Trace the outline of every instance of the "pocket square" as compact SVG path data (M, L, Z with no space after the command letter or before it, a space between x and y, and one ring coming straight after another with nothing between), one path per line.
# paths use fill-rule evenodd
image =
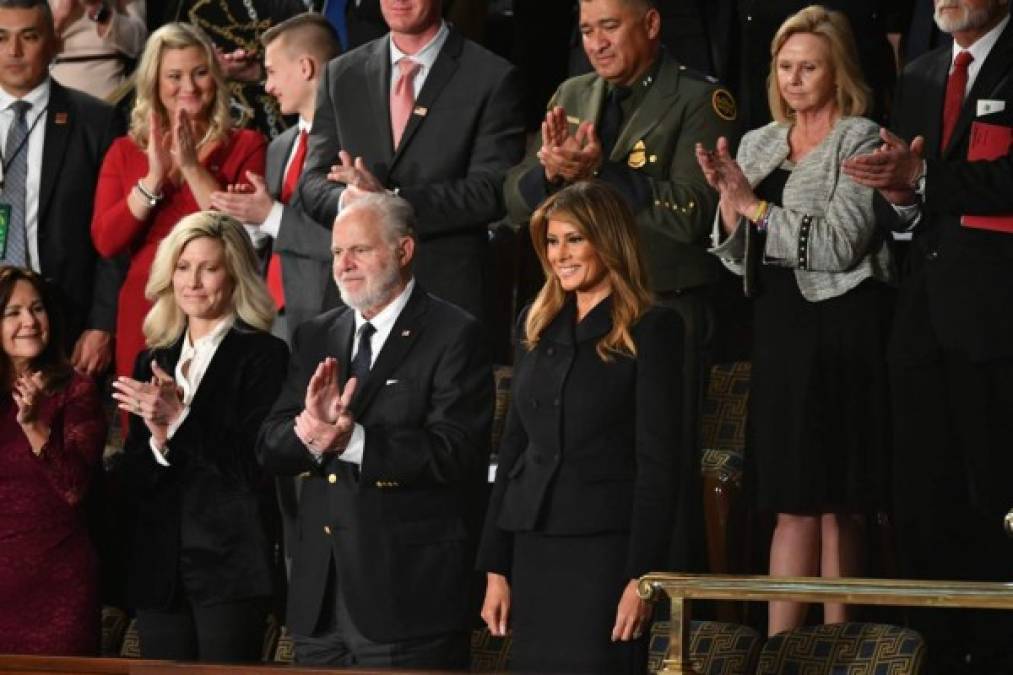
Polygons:
M976 115L980 116L992 114L1004 111L1006 106L1004 100L986 99L977 99L977 110Z

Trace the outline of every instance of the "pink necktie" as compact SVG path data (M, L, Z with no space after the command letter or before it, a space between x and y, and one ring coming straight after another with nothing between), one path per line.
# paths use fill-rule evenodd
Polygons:
M399 70L399 76L390 97L390 108L392 135L394 149L398 147L402 136L413 108L415 99L413 81L421 65L407 57L403 57L397 63Z

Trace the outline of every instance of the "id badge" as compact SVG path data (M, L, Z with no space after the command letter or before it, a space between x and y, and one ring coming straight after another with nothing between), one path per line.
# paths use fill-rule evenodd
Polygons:
M11 205L9 204L0 202L0 259L6 258L6 250L9 228L11 217Z

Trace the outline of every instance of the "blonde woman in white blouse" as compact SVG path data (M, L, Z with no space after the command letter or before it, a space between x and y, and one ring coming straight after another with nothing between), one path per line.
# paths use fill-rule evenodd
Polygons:
M119 377L114 384L118 406L132 416L124 450L127 478L131 490L133 526L128 592L137 616L143 657L225 662L257 661L272 588L277 519L270 484L261 473L254 450L258 428L280 390L287 363L287 347L267 332L273 318L273 305L257 270L257 259L242 224L230 217L210 210L185 217L159 245L145 293L154 304L142 325L149 349L138 356L133 378Z

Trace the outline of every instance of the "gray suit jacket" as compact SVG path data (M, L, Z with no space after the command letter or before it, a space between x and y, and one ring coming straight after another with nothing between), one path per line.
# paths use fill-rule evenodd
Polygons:
M523 119L517 71L506 61L465 38L453 27L423 85L398 147L393 148L389 107L391 63L387 35L332 60L322 74L307 161L299 189L304 209L319 222L330 222L336 215L342 185L326 180L329 167L337 162L339 149L363 158L367 166L388 189L395 189L415 208L420 245L415 262L415 275L428 291L479 316L483 305L484 257L489 224L505 215L501 187L506 170L521 159L524 148Z
M339 304L335 285L331 274L330 227L313 220L301 207L298 190L284 208L278 235L272 246L281 259L288 331L290 339L299 324ZM298 126L293 126L274 139L267 149L265 178L269 191L276 197L280 195L287 161L299 133Z
M763 263L793 268L802 295L809 301L820 301L841 295L870 276L890 283L894 277L890 252L877 228L873 203L875 191L858 184L840 172L841 161L851 156L871 152L880 145L878 125L862 117L845 117L838 121L828 136L796 165L784 189L781 206L771 206ZM787 124L771 123L744 135L738 149L737 160L750 184L754 187L783 163L790 153ZM719 212L715 219L712 237L714 252L732 272L744 274L747 223L743 217L732 236L723 241Z

